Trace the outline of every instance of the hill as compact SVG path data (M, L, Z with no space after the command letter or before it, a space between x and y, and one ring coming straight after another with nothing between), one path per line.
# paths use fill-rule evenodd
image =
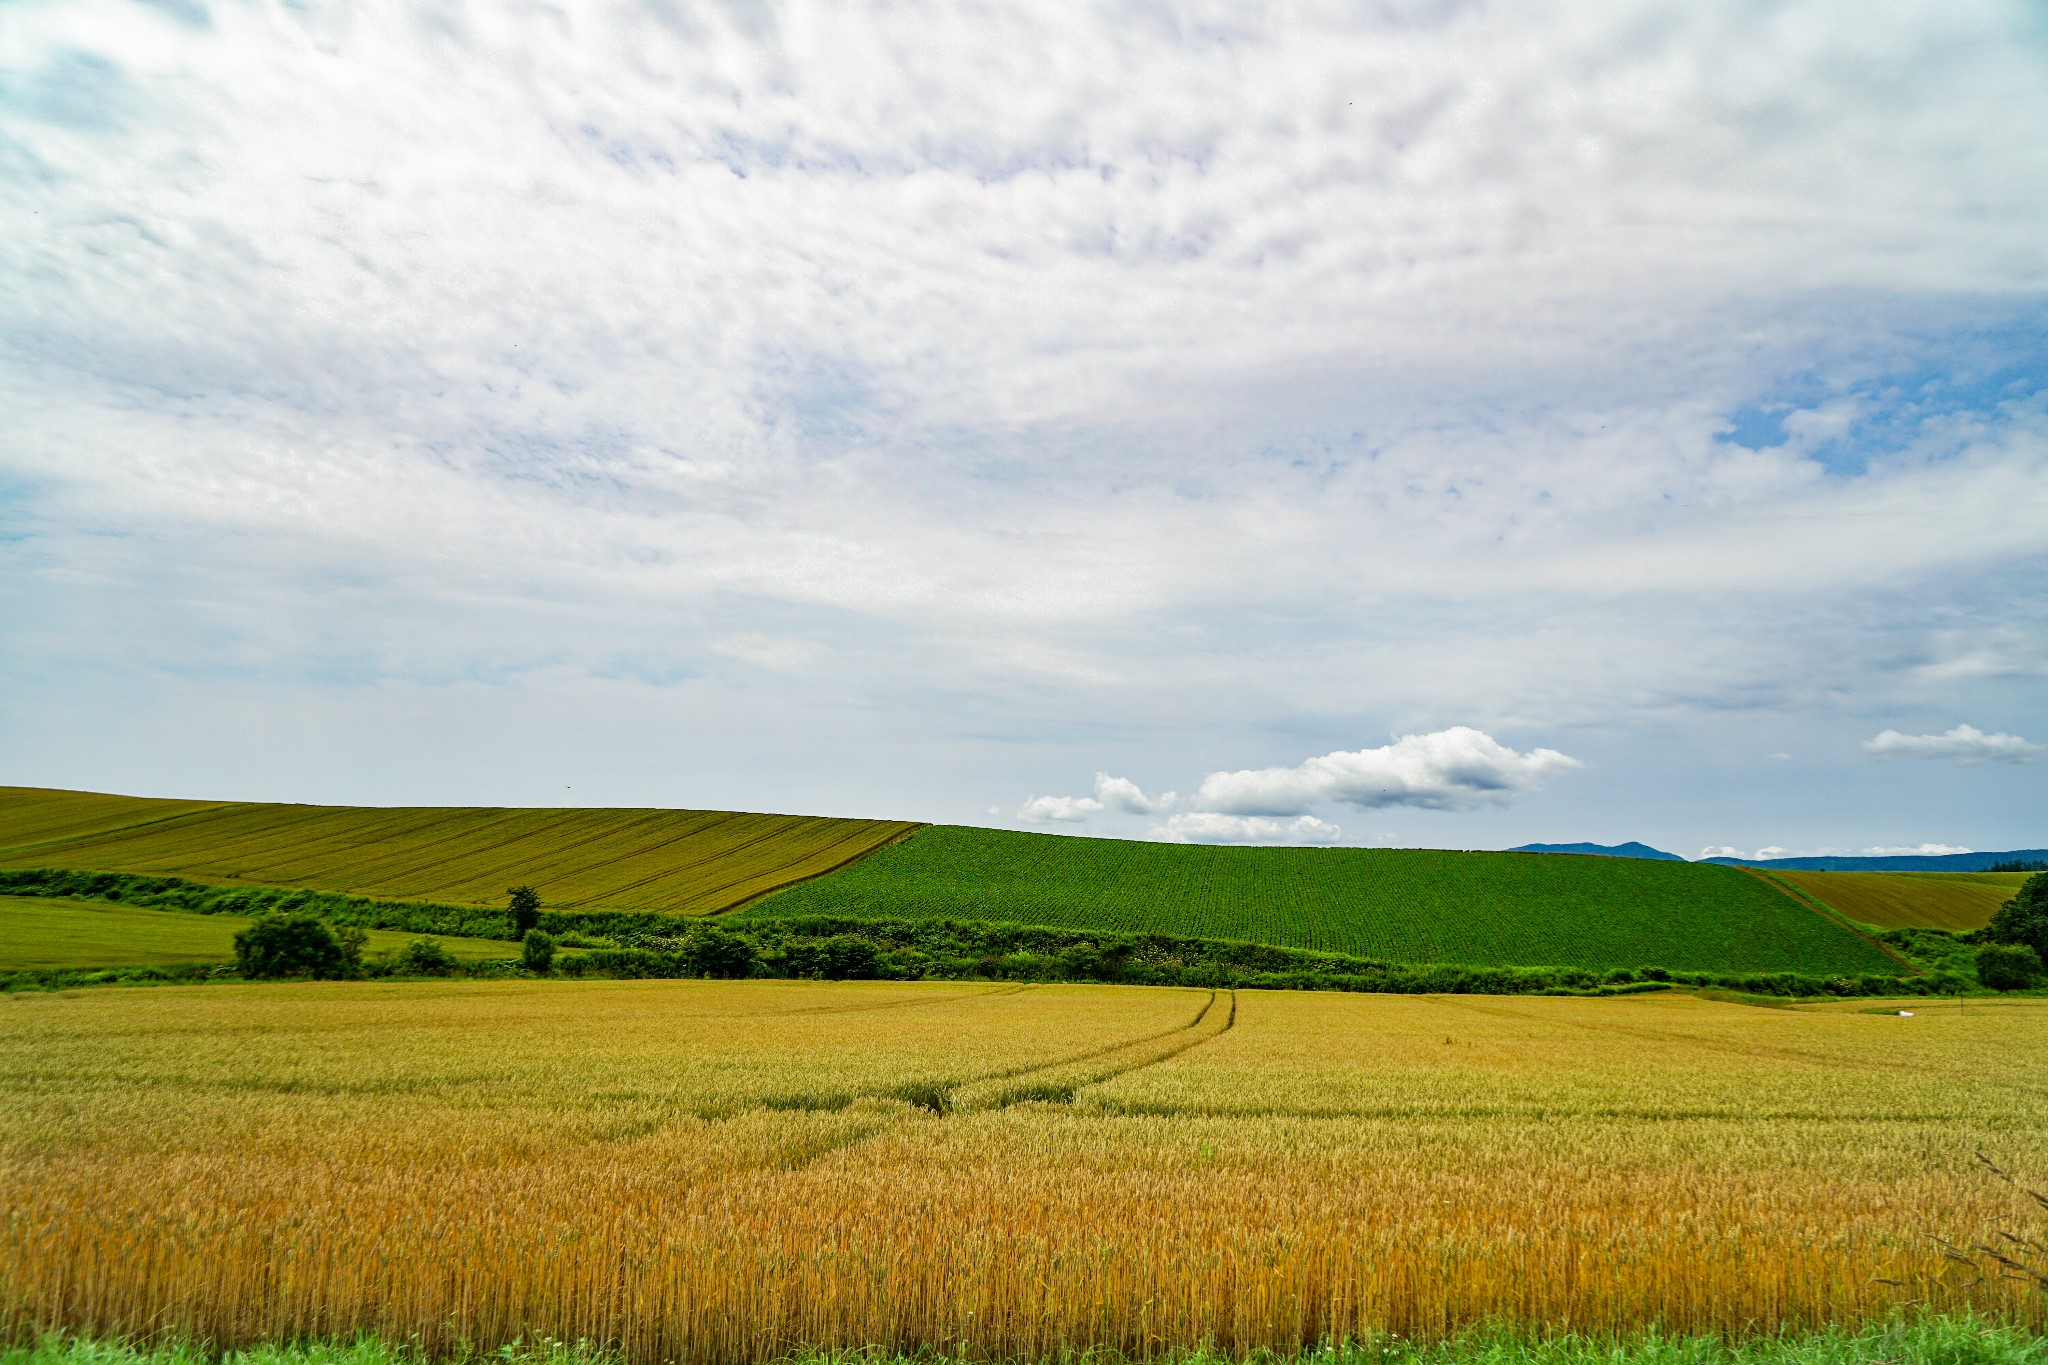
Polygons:
M1762 878L1734 869L1659 860L1348 848L1235 848L1071 837L934 825L828 876L777 893L747 907L741 916L831 915L876 918L982 920L1264 942L1394 961L1718 971L1897 974L1902 965L1875 944L1810 909Z
M1540 843L1526 844L1506 851L1520 853L1547 853L1636 858L1671 861L1686 861L1679 856L1635 841L1630 841L1622 844L1609 846L1589 843L1552 844Z
M2029 873L1952 873L1934 872L1888 873L1815 871L1777 868L1767 874L1798 888L1836 912L1859 923L1879 928L1934 928L1962 932L1983 928L2005 900L2012 898Z
M1979 852L1939 855L1909 855L1876 857L1820 856L1759 860L1719 857L1702 860L1708 863L1775 870L1884 872L1984 872L2001 863L2029 863L2048 862L2048 849L2029 849L2003 852Z
M832 870L917 828L904 822L684 810L346 807L176 800L0 787L0 868L48 867L172 875L215 884L300 887L384 898L501 906L509 884L531 883L551 908L647 910L696 915L729 909L765 892Z

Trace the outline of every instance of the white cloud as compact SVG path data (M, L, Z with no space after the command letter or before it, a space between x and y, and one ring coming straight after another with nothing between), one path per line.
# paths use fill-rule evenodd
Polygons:
M1768 846L1753 850L1744 850L1729 846L1710 846L1702 850L1698 858L1728 857L1757 861L1797 857L1863 857L1930 856L1967 853L1973 851L1968 847L1935 842L1909 846L1874 846L1858 848L1834 847L1807 848L1797 850L1779 846Z
M778 672L794 672L818 658L822 651L816 643L804 639L755 633L745 633L713 639L710 646L715 653Z
M1405 736L1381 748L1328 753L1292 767L1210 773L1201 783L1193 800L1204 810L1247 815L1292 815L1325 803L1342 803L1365 809L1396 806L1449 811L1503 804L1538 787L1546 776L1583 765L1556 750L1541 748L1521 754L1474 728L1461 726L1431 733Z
M1249 843L1334 844L1342 836L1340 827L1306 815L1286 821L1258 816L1240 816L1210 812L1183 812L1171 816L1164 822L1151 828L1151 837L1161 841L1199 843Z
M1942 734L1908 735L1889 728L1863 744L1864 751L1876 756L1888 758L1900 757L1951 760L1966 763L1994 761L2011 762L2029 761L2048 750L2048 745L2029 742L2019 736L2007 733L1987 734L1968 724L1960 724Z
M1170 810L1177 802L1177 795L1169 791L1157 798L1149 798L1136 783L1098 771L1095 780L1095 798L1106 808L1134 814L1155 814Z
M1103 803L1091 797L1035 796L1030 798L1019 808L1018 819L1032 823L1055 822L1080 822L1104 809Z
M1095 776L1093 796L1075 797L1058 796L1032 797L1019 809L1018 818L1030 822L1077 822L1106 811L1134 814L1158 814L1171 809L1177 802L1176 793L1168 792L1157 798L1148 797L1134 781L1099 771Z

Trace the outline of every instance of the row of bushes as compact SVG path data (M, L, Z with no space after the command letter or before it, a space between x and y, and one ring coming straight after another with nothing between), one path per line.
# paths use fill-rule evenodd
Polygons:
M337 925L472 938L516 939L506 910L415 901L396 901L314 890L259 887L220 887L175 877L44 868L0 871L0 894L100 900L189 913L254 917L278 913L312 915ZM538 927L560 938L580 936L609 939L674 931L676 917L654 912L590 911L539 911Z

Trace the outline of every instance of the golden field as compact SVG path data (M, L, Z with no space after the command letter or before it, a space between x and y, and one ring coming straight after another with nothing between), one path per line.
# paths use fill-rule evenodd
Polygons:
M1924 927L1963 932L1984 928L2003 903L2015 896L2030 873L1951 872L1869 873L1770 869L1769 876L1803 891L1845 917L1878 928Z
M1362 996L1147 988L773 982L493 982L197 987L0 996L0 1312L11 1330L187 1334L227 1344L365 1329L434 1347L546 1336L617 1343L633 1361L756 1361L806 1345L920 1347L1003 1358L1095 1347L1141 1355L1202 1342L1237 1352L1385 1331L1434 1335L1489 1318L1550 1327L1750 1330L1860 1320L1906 1304L2003 1312L2039 1324L2039 1305L1944 1262L1931 1239L2043 1231L1971 1153L2028 1173L2048 1173L2048 1001L1918 1007L1914 1019L1870 1013L1871 1003L1764 1010L1673 994L1605 999Z
M156 799L36 788L0 787L0 867L72 869L177 876L211 884L296 887L377 897L471 905L503 905L509 883L530 883L553 909L648 910L680 914L712 914L838 867L915 831L914 823L712 811L629 809L343 807Z

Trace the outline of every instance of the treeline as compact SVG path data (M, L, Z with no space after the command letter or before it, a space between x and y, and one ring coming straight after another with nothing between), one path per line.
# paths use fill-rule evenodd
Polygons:
M1781 998L1953 993L1978 984L1947 962L1920 976L1816 976L1782 972L1742 974L1668 970L1652 965L1608 969L1398 963L1280 946L1153 933L1131 934L960 920L895 920L824 916L689 921L658 913L540 911L538 928L591 951L555 958L551 974L572 977L1057 981L1398 993L1543 994L1622 994L1674 987L1706 987ZM0 872L0 893L94 899L203 914L315 916L337 926L504 939L512 930L504 911L273 888L221 888L170 877L38 869ZM86 984L90 981L220 979L221 968L123 972L24 972L0 979L0 986ZM436 972L494 976L521 973L518 962L448 963Z
M617 948L596 950L557 964L560 974L578 976L1057 981L1419 994L1624 994L1679 986L1710 987L1761 995L1807 997L1946 993L1970 984L1942 977L1817 977L1786 973L1734 974L1670 971L1653 966L1604 970L1396 963L1246 942L1187 938L1163 934L1119 934L978 921L898 920L818 916L697 923L679 934L639 936Z
M260 887L220 887L174 877L48 868L0 871L0 894L99 900L196 914L256 917L277 913L313 915L337 925L463 937L504 939L515 937L505 910L414 901L395 901L313 890ZM654 912L542 911L537 926L552 934L612 939L674 930L678 917Z

